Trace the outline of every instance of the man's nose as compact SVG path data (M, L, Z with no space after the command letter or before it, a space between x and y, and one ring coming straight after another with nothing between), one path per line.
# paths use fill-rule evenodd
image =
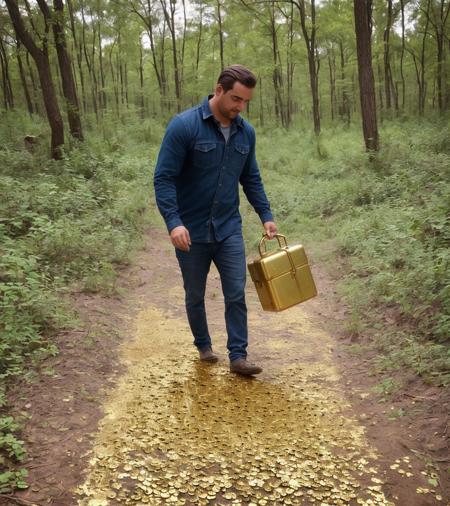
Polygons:
M238 106L240 111L243 111L246 107L246 102L242 101L243 102L239 102Z

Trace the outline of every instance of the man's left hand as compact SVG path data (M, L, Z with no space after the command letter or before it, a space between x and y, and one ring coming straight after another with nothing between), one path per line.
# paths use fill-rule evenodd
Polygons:
M273 239L277 233L277 227L275 223L271 221L269 221L264 223L265 234L270 238L268 239Z

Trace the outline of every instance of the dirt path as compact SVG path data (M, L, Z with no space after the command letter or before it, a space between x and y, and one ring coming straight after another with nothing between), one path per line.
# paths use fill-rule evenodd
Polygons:
M447 504L441 487L431 485L435 474L414 451L398 444L402 425L375 428L377 407L372 404L373 418L348 401L357 397L367 403L367 384L357 385L344 375L335 361L339 343L321 324L331 309L320 306L320 298L278 314L263 313L249 280L248 295L250 338L250 358L264 366L264 373L252 380L229 374L226 353L222 298L217 271L211 270L207 295L207 308L214 349L222 357L217 365L199 364L184 314L181 278L171 249L164 234L156 231L146 250L140 253L134 266L123 273L122 280L128 287L127 300L103 302L96 297L81 297L79 302L92 322L102 322L105 338L100 348L99 330L93 333L92 352L85 348L74 351L70 368L64 359L60 365L68 374L63 382L57 360L53 365L56 375L30 388L30 395L45 389L51 394L59 384L66 386L59 403L54 396L46 404L36 401L34 423L28 428L34 439L32 487L15 496L32 504L96 506L153 504L196 505L235 504L270 505L387 505L412 506ZM48 427L39 427L36 420L53 411L52 403L58 408L66 403L74 423L65 422L63 409L53 421L55 428L46 459L41 455L43 439L49 436ZM375 442L381 428L393 441ZM71 375L69 369L80 368L80 360L86 372ZM57 433L60 425L67 428L67 440ZM103 378L115 378L114 386L105 382ZM109 329L115 327L119 331L111 337ZM96 362L99 349L104 351Z

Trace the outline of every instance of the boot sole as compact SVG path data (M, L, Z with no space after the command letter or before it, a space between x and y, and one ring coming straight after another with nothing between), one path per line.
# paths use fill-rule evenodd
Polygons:
M249 371L236 370L230 369L230 372L244 376L251 376L256 375L262 373L262 369L257 370Z

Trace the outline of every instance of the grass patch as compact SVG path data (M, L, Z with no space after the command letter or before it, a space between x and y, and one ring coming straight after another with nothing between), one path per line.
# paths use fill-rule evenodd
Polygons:
M5 388L16 377L32 378L47 371L38 371L38 366L45 358L58 352L52 337L60 330L73 324L75 316L63 302L62 294L73 291L113 293L117 291L115 265L128 263L130 253L141 244L143 228L150 222L152 206L150 199L151 176L150 161L155 156L156 138L161 136L161 128L151 122L129 118L125 126L105 121L101 130L88 132L86 143L72 146L61 161L48 160L47 127L35 120L32 124L24 115L10 114L0 128L0 136L5 140L0 150L0 314L0 462L6 471L0 474L0 492L6 492L23 487L26 473L20 466L25 457L23 444L18 437L20 426L8 413ZM24 131L36 135L40 141L34 154L25 150L21 141Z
M450 382L450 359L449 348L450 324L449 261L450 229L449 225L450 179L449 124L445 121L433 123L385 123L381 131L382 149L373 161L364 153L360 129L324 130L318 140L300 131L275 131L258 136L258 157L264 181L280 231L293 243L303 243L311 259L326 266L337 283L338 294L351 308L351 315L345 325L346 333L356 338L361 335L367 335L380 354L375 367L386 372L404 368L411 369L431 384L446 385ZM246 222L246 239L248 251L256 252L262 229L250 206L242 199Z

